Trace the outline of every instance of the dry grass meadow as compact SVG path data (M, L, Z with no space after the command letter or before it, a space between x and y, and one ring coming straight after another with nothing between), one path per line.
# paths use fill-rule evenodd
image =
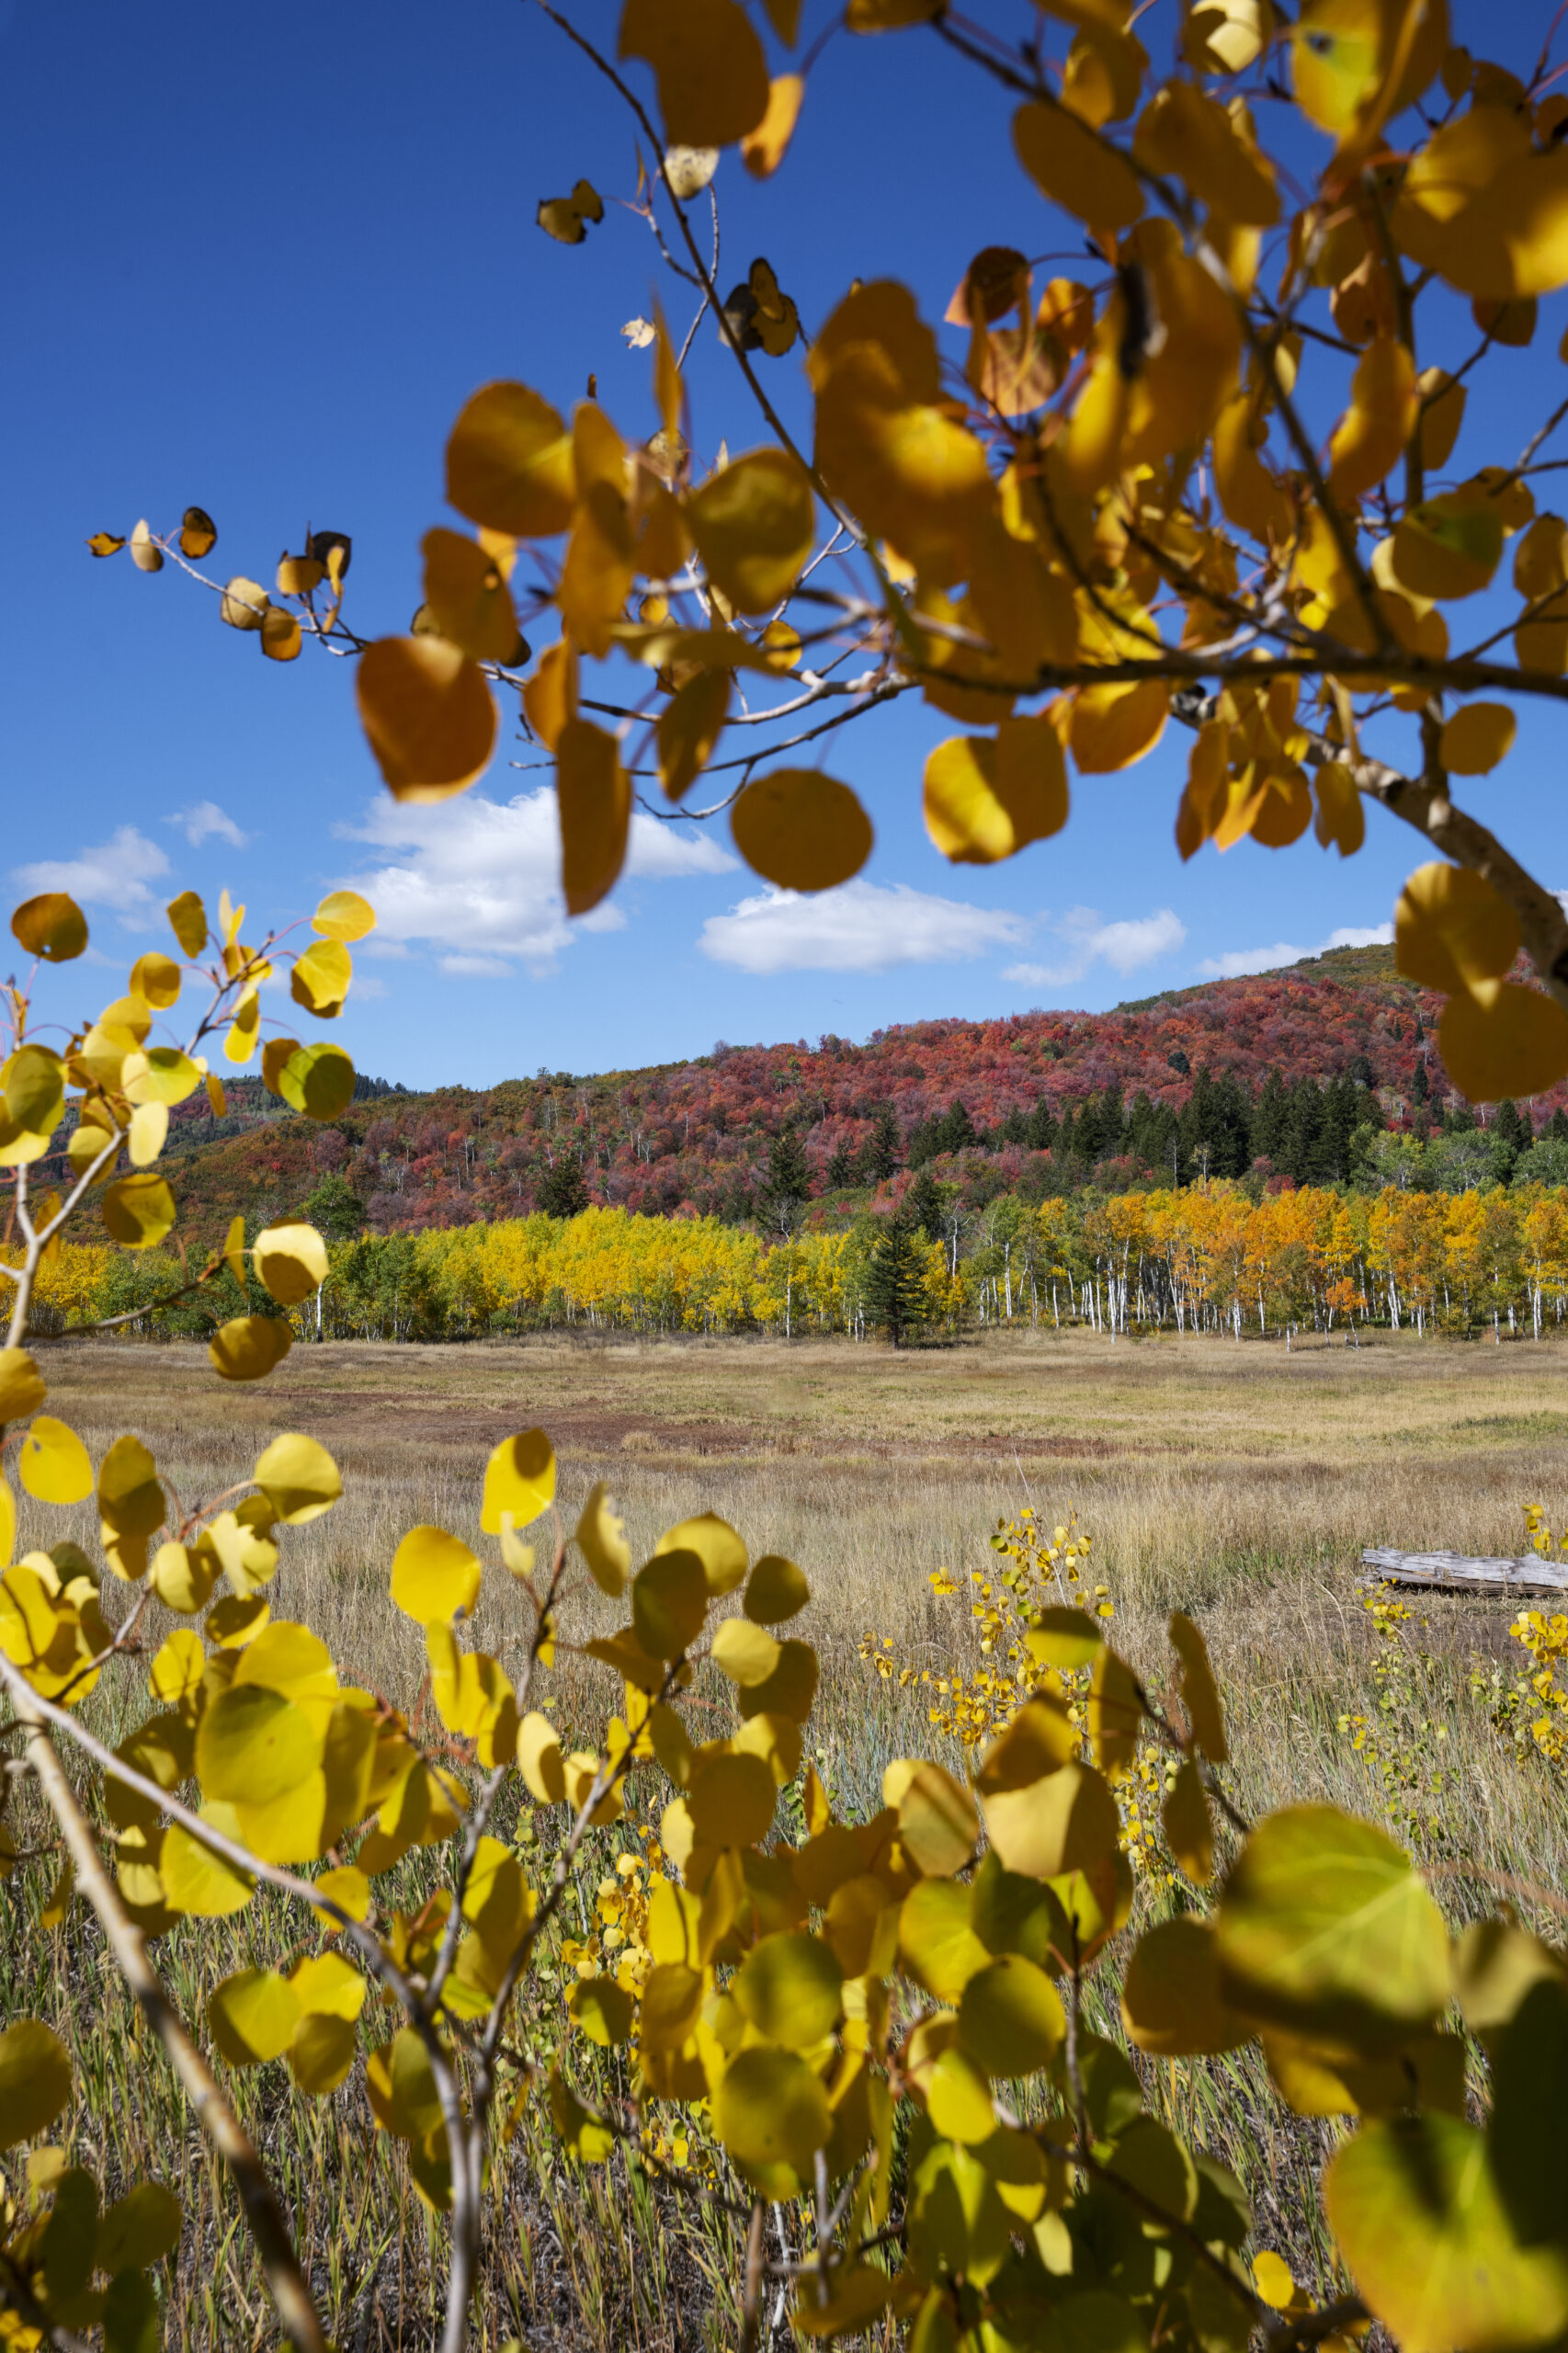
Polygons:
M916 1697L878 1681L855 1647L871 1631L918 1667L973 1663L967 1603L931 1596L930 1572L983 1567L996 1519L1029 1500L1049 1521L1077 1509L1129 1653L1159 1677L1164 1613L1180 1604L1201 1620L1224 1681L1237 1756L1231 1785L1246 1810L1315 1794L1381 1814L1383 1780L1352 1748L1340 1719L1379 1712L1370 1629L1357 1595L1362 1545L1519 1552L1526 1500L1568 1523L1568 1351L1548 1344L1454 1345L1375 1336L1359 1349L1186 1338L1117 1342L1081 1333L1016 1336L905 1354L832 1344L537 1340L459 1347L301 1346L265 1387L224 1389L199 1349L102 1342L50 1348L51 1405L97 1449L125 1427L139 1432L187 1505L232 1483L279 1429L309 1430L338 1459L346 1498L324 1521L288 1535L272 1608L314 1625L351 1677L411 1700L424 1663L417 1635L385 1598L390 1555L407 1527L434 1520L475 1541L483 1461L499 1438L538 1423L555 1439L567 1511L598 1477L609 1480L636 1545L699 1508L721 1512L757 1552L784 1552L808 1571L824 1679L808 1743L843 1812L875 1809L883 1762L921 1744L957 1764ZM671 2208L615 2169L585 2177L551 2157L528 2117L498 2167L476 2342L485 2347L721 2347L734 2343L736 2250L692 2206ZM243 2232L157 2052L142 2040L83 1905L54 1929L39 1924L54 1867L40 1860L0 1889L0 2013L51 2016L84 2059L71 2144L111 2178L160 2171L187 2200L187 2234L167 2290L170 2345L254 2347L277 2341ZM1381 1712L1401 1774L1396 1797L1456 1915L1488 1903L1486 1872L1561 1889L1568 1878L1568 1801L1543 1768L1520 1767L1471 1690L1471 1668L1517 1657L1501 1606L1429 1599L1405 1628L1399 1705ZM301 2099L279 2065L244 2077L238 2102L274 2163L336 2342L347 2353L430 2344L441 2291L440 2243L392 2144L372 2132L359 2071L325 2103ZM1147 2065L1148 2098L1244 2174L1259 2234L1325 2290L1312 2178L1335 2128L1289 2118L1251 2052L1171 2079ZM233 1923L182 1927L154 1950L188 2017L218 1974L291 1949L296 1925L261 1898ZM589 1739L614 1695L568 1660L559 1679L562 1719ZM499 1570L482 1595L475 1638L502 1650L523 1613ZM116 1738L145 1708L135 1668L89 1703L96 1724ZM90 1513L48 1512L24 1502L23 1542L96 1538ZM576 1604L569 1635L610 1616L597 1596Z

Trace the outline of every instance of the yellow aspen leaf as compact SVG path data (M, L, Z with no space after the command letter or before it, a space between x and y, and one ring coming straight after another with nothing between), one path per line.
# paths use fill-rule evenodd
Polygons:
M746 1547L733 1528L714 1513L706 1513L678 1523L663 1533L654 1548L654 1556L676 1551L693 1552L702 1561L709 1597L717 1598L739 1586L745 1577L747 1562Z
M737 0L625 0L619 23L619 56L643 58L653 69L666 135L670 142L719 148L742 139L763 120L768 108L769 84L763 46Z
M181 989L180 966L159 951L148 951L136 961L130 976L131 994L142 997L147 1004L156 1009L167 1009L176 1002Z
M1290 504L1259 456L1254 437L1257 426L1257 405L1250 393L1235 393L1215 419L1215 484L1224 513L1256 539L1283 539L1290 529Z
M19 1420L36 1412L49 1393L34 1360L24 1347L0 1348L0 1424Z
M1439 760L1449 772L1471 776L1488 773L1506 757L1513 744L1517 727L1516 714L1509 706L1482 702L1463 706L1443 726L1439 743Z
M564 1767L559 1734L550 1720L539 1711L532 1711L523 1718L518 1733L517 1756L518 1768L531 1794L541 1805L561 1802L565 1794Z
M1496 502L1468 489L1440 495L1410 509L1396 527L1392 541L1391 566L1398 584L1416 595L1436 599L1453 599L1475 593L1489 584L1500 560L1504 540L1504 520Z
M1272 38L1276 18L1269 0L1201 0L1187 15L1183 33L1183 45L1186 61L1197 72L1228 75L1242 73L1254 63Z
M1542 600L1531 618L1517 624L1513 634L1517 657L1522 668L1557 676L1568 670L1568 588Z
M768 622L762 635L761 643L767 650L767 665L776 672L786 674L799 664L802 651L801 640L793 627L782 619Z
M191 506L185 510L178 537L181 552L193 561L202 561L216 543L218 537L217 528L209 515L199 506Z
M663 161L664 175L674 195L682 201L699 193L710 183L721 159L718 146L699 146L673 144L666 149Z
M291 556L285 554L279 561L275 579L275 586L279 595L301 597L312 595L326 576L324 565L311 556Z
M788 47L794 47L798 39L801 0L764 0L764 7L769 22L778 38Z
M980 521L971 537L968 597L1006 676L1028 686L1040 663L1070 663L1075 652L1076 619L1071 589L1060 574L1047 569L1037 543L1006 529L999 517L990 516Z
M394 1604L419 1625L471 1613L479 1593L482 1563L465 1544L438 1527L423 1526L409 1531L399 1544L392 1566L391 1593Z
M617 1515L604 1481L597 1483L584 1505L574 1529L575 1540L598 1587L615 1599L624 1589L631 1571L631 1552L626 1540L624 1523Z
M1425 369L1416 381L1421 401L1419 449L1422 464L1428 472L1437 472L1447 465L1462 424L1468 394L1465 386L1438 367Z
M269 603L261 622L260 641L263 656L274 661L286 662L297 659L302 650L302 628L298 617Z
M90 536L86 542L94 558L104 558L119 552L127 544L125 536L101 531Z
M388 787L397 800L417 803L440 801L468 789L483 773L494 753L498 723L496 708L479 665L446 639L404 637L380 639L368 648L358 665L357 690L361 723Z
M1220 1989L1218 1960L1212 1928L1193 1913L1179 1913L1144 1932L1131 1956L1124 1979L1120 2006L1130 2040L1144 2051L1169 2056L1217 2054L1239 2046L1250 2038L1250 2026L1227 2006Z
M487 1463L482 1504L481 1527L485 1533L499 1534L504 1514L509 1514L517 1529L529 1525L551 1506L556 1492L556 1461L547 1435L536 1427L504 1440L493 1450Z
M770 178L781 163L794 131L805 92L804 79L797 74L785 74L770 81L767 108L759 124L741 141L742 158L747 171L757 179Z
M839 358L856 345L870 343L880 349L900 398L909 404L935 402L940 394L941 381L935 335L920 318L913 293L894 280L878 279L859 286L835 308L813 343L806 368L819 396Z
M495 560L481 546L458 532L439 529L429 531L421 544L425 561L424 598L437 631L477 661L515 667L527 654L507 584Z
M667 444L673 447L679 429L682 405L682 384L676 358L669 335L661 303L655 299L653 330L653 392Z
M1021 165L1047 198L1096 231L1126 228L1141 217L1145 207L1142 187L1130 164L1108 142L1065 108L1035 101L1021 106L1013 116L1013 142Z
M1136 381L1123 367L1121 353L1128 324L1127 301L1119 287L1095 331L1096 351L1087 379L1058 447L1067 486L1081 499L1088 499L1112 481L1120 469L1122 448L1132 410Z
M633 531L626 497L627 479L624 446L613 426L594 403L580 404L574 426L574 451L579 500L556 597L567 632L585 651L600 659L609 649L611 626L621 618L634 572Z
M51 1416L39 1415L24 1437L18 1466L22 1487L36 1498L61 1506L82 1501L94 1493L96 1483L85 1447L76 1433Z
M562 837L562 885L569 915L585 915L611 891L624 863L631 816L631 782L620 762L618 739L589 722L573 717L562 725L556 742L558 806Z
M1062 70L1061 101L1092 130L1099 130L1108 120L1125 119L1135 108L1149 58L1137 38L1107 23L1081 26L1072 43Z
M953 862L992 863L1062 829L1068 815L1069 791L1062 745L1053 723L1047 716L1004 720L995 737L959 737L939 745L928 756L925 772L924 805L926 828L937 848Z
M1289 847L1302 836L1312 818L1312 801L1303 770L1293 761L1273 761L1254 764L1247 775L1251 785L1245 830L1260 846L1273 850ZM1221 849L1231 846L1222 824L1216 837Z
M139 1104L133 1110L127 1137L128 1156L133 1168L146 1168L155 1163L164 1149L169 1123L169 1110L166 1102L155 1100Z
M1317 805L1315 833L1320 845L1326 849L1333 843L1344 858L1353 855L1362 847L1365 836L1365 820L1361 796L1350 769L1343 762L1328 761L1317 767L1314 778Z
M664 789L671 801L678 801L710 759L725 722L732 688L731 675L722 671L705 671L683 683L661 714L657 730L658 762Z
M39 2020L20 2017L0 2032L0 2147L7 2148L43 2131L71 2099L72 2072L68 2052L51 2029Z
M1197 1765L1189 1758L1179 1767L1175 1784L1162 1806L1162 1824L1167 1842L1181 1869L1196 1886L1208 1885L1213 1874L1213 1835L1207 1797Z
M209 1344L209 1356L218 1375L227 1380L248 1381L265 1379L288 1354L293 1337L285 1319L267 1316L247 1316L231 1320L221 1326Z
M250 1968L225 1978L208 1996L208 2018L215 2044L232 2066L247 2067L279 2057L286 2052L299 2025L301 2014L298 1998L287 1981L275 1972Z
M1568 1015L1552 1000L1533 987L1500 979L1476 979L1451 994L1438 1028L1438 1046L1451 1080L1471 1101L1494 1101L1547 1091L1568 1072Z
M296 958L290 970L290 994L294 1001L323 1019L340 1016L352 978L352 961L347 948L337 938L326 937L319 938Z
M765 1629L744 1617L725 1620L715 1631L711 1645L711 1659L732 1681L742 1686L765 1682L778 1665L780 1645Z
M158 1872L165 1901L172 1911L200 1918L222 1918L240 1911L249 1904L256 1881L207 1847L181 1824L174 1823L165 1830L158 1858Z
M562 639L546 650L521 693L525 713L535 736L550 752L555 752L562 728L576 716L578 656L569 639Z
M101 1212L104 1224L111 1238L129 1249L149 1248L161 1242L176 1222L176 1210L173 1195L165 1180L143 1171L118 1179L105 1193Z
M86 949L89 930L82 911L68 894L53 891L31 897L17 907L11 916L11 932L27 952L51 964L73 961Z
M193 1614L205 1607L210 1597L218 1572L217 1559L204 1552L172 1541L158 1547L150 1570L151 1586L166 1608L177 1613Z
M256 1270L269 1294L282 1305L299 1304L325 1280L328 1268L326 1248L321 1237L308 1222L291 1220L267 1228L256 1235L253 1254Z
M165 557L153 536L146 520L142 517L134 528L130 541L131 560L138 570L147 574L155 574L164 567Z
M1500 978L1509 972L1519 950L1521 931L1511 906L1478 873L1435 860L1417 870L1405 883L1395 914L1395 959L1399 972L1420 984L1448 993L1465 990L1482 981Z
M349 889L329 892L318 904L311 919L312 930L328 938L351 943L369 934L375 926L377 918L373 908L360 894Z
M1381 122L1413 103L1437 73L1449 50L1448 9L1444 0L1303 0L1292 35L1293 84L1298 105L1312 122L1335 134L1351 133L1374 108Z
M1330 449L1329 489L1337 498L1355 499L1377 485L1400 456L1417 423L1418 406L1414 365L1406 347L1391 336L1372 342L1358 362L1353 380L1350 406L1334 433Z
M1085 774L1112 773L1133 764L1153 747L1164 732L1169 710L1169 686L1161 679L1080 689L1074 703L1068 739L1078 768Z
M571 521L576 496L572 440L558 412L529 388L517 381L500 381L482 388L467 402L453 428L446 452L446 490L449 502L472 521L521 539L550 536L563 530Z
M966 1981L959 2005L959 2039L988 2077L1019 2079L1048 2065L1064 2040L1066 2021L1060 1995L1046 1971L1019 1952L1006 1952L996 1956Z
M187 957L196 958L206 949L208 936L208 921L203 902L194 891L187 891L168 904L166 913L179 946Z
M651 580L668 580L682 570L692 544L683 506L664 482L643 471L640 472L635 515L634 566ZM640 619L653 618L643 608L660 599L644 597L640 607Z
M294 1108L310 1118L324 1121L335 1119L352 1098L355 1081L354 1064L342 1049L326 1041L307 1046L295 1045L277 1069L275 1092Z
M1443 2353L1454 2344L1544 2345L1568 2323L1568 2269L1555 2245L1523 2246L1501 2193L1483 2131L1457 2117L1429 2112L1371 2120L1343 2143L1324 2171L1323 2189L1328 2220L1355 2285L1373 2315L1408 2353Z
M227 625L243 632L258 631L262 629L265 616L270 607L267 593L260 584L243 575L236 575L228 582L220 602L220 618Z
M242 1065L251 1058L258 1040L261 1014L259 996L256 986L251 986L244 990L234 1005L233 1016L225 1033L224 1049L225 1058L236 1065Z
M1267 229L1278 219L1278 200L1269 163L1243 135L1223 105L1189 82L1171 81L1157 94L1139 119L1132 149L1137 160L1151 170L1186 184L1192 196L1236 223Z
M852 790L816 770L781 768L754 780L742 793L730 814L734 845L749 867L782 890L812 892L835 887L858 873L870 854L873 839L871 823Z
M318 1441L299 1433L285 1433L273 1439L257 1459L253 1475L275 1518L289 1526L305 1525L323 1516L342 1496L342 1480L331 1454Z
M735 608L748 614L766 611L788 597L811 553L814 537L814 506L810 482L795 460L780 449L759 449L724 467L687 499L684 512L708 575Z
M1125 464L1146 463L1197 446L1207 437L1234 382L1242 335L1233 303L1209 270L1178 250L1166 250L1149 262L1147 272L1149 291L1163 337L1144 354L1131 384L1121 458ZM1134 233L1138 239L1164 224L1151 223Z

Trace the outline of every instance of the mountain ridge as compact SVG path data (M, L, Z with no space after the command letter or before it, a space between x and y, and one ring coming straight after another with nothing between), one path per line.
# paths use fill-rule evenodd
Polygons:
M1290 1089L1340 1090L1338 1121L1417 1127L1452 1097L1435 1036L1443 1000L1398 975L1390 948L1335 949L1264 973L1210 981L1094 1013L1056 1007L981 1020L942 1018L881 1029L858 1044L828 1033L818 1040L736 1047L721 1040L707 1056L584 1076L553 1071L478 1090L457 1086L367 1095L323 1127L291 1116L254 1080L230 1082L231 1118L215 1122L199 1096L178 1108L166 1157L187 1231L203 1239L237 1211L260 1219L295 1211L330 1176L374 1230L399 1231L602 1202L663 1214L715 1212L739 1221L767 1213L775 1142L789 1127L803 1152L803 1202L857 1192L872 1200L909 1165L948 1156L941 1173L1045 1192L1085 1179L1099 1156L1113 1158L1119 1183L1158 1173L1185 1114L1188 1137L1175 1147L1176 1174L1191 1151L1192 1099L1207 1071L1230 1107L1259 1101L1273 1071ZM1568 1097L1562 1086L1535 1102L1535 1126Z

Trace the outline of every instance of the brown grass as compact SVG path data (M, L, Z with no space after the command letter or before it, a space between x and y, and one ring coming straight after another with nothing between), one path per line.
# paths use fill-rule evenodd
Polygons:
M390 1554L408 1526L434 1520L475 1540L483 1459L501 1436L539 1422L554 1437L568 1514L597 1477L611 1481L638 1548L694 1509L722 1512L757 1552L784 1552L808 1570L824 1683L808 1742L843 1807L872 1810L887 1756L937 1742L921 1699L878 1684L855 1654L869 1630L919 1667L974 1661L966 1603L932 1597L931 1570L983 1567L989 1529L1028 1499L1051 1519L1075 1506L1118 1606L1118 1639L1157 1677L1165 1610L1178 1602L1201 1617L1224 1678L1239 1756L1232 1785L1246 1810L1316 1793L1376 1814L1385 1792L1339 1727L1343 1715L1376 1711L1368 1622L1355 1592L1363 1544L1518 1551L1526 1499L1568 1521L1568 1415L1555 1403L1565 1360L1555 1347L1376 1341L1358 1349L1024 1334L906 1355L833 1344L528 1341L460 1347L301 1347L264 1389L224 1390L199 1350L100 1342L51 1349L51 1405L97 1449L126 1427L142 1435L187 1505L233 1481L279 1428L308 1429L334 1450L347 1493L325 1520L288 1535L273 1609L315 1625L349 1674L408 1700L424 1665L418 1636L384 1599ZM733 2342L732 2253L718 2232L602 2177L574 2175L527 2132L499 2167L479 2344L667 2347ZM272 2341L248 2250L163 2066L144 2052L83 1907L57 1932L37 1926L51 1872L29 1865L1 1895L0 2007L66 2018L83 2068L72 2139L116 2179L161 2169L189 2201L190 2223L171 2299L170 2342L214 2347ZM241 2106L273 2154L334 2330L345 2347L425 2345L439 2297L441 2247L391 2144L372 2133L358 2076L325 2104L301 2100L275 2067L242 2079ZM1541 1773L1522 1772L1469 1692L1470 1665L1508 1653L1506 1609L1434 1599L1412 1625L1394 1744L1422 1788L1397 1793L1430 1856L1461 1873L1440 1883L1456 1911L1485 1901L1484 1873L1506 1870L1560 1889L1568 1876L1568 1806ZM1260 2235L1314 2277L1321 2256L1312 2177L1330 2131L1287 2117L1245 2053L1172 2085L1149 2069L1150 2097L1243 2172L1258 2206ZM233 1926L181 1928L157 1949L189 2016L218 1974L285 1949L296 1927L259 1901ZM494 1649L524 1628L520 1601L498 1568L488 1573L476 1638ZM95 1539L92 1515L24 1505L23 1541ZM589 1735L605 1694L568 1663L562 1711ZM94 1699L98 1722L122 1727L142 1711L140 1677L129 1668L121 1692ZM575 1604L569 1632L611 1620L594 1595Z

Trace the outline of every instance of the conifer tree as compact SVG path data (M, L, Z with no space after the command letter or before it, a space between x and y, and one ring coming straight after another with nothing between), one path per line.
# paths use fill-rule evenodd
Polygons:
M894 1348L903 1345L930 1317L930 1302L926 1290L919 1247L909 1221L902 1214L889 1222L888 1230L876 1247L869 1266L864 1294L867 1322L886 1332Z

